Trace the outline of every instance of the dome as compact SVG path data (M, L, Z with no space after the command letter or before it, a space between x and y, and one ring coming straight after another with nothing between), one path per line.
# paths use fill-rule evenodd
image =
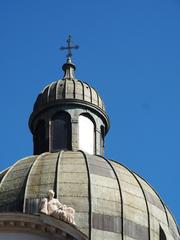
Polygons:
M15 212L30 214L37 214L39 210L39 202L46 194L48 189L54 189L57 198L63 203L72 207L76 210L75 221L78 230L86 235L91 239L109 239L138 239L149 240L160 239L160 232L162 230L168 240L176 240L180 239L178 228L170 212L164 203L158 195L148 183L138 175L121 164L112 160L108 160L101 156L93 155L88 154L82 151L62 151L54 153L44 153L37 156L28 157L18 161L11 167L3 171L0 175L0 213Z
M103 150L103 146L100 146L100 139L100 135L105 136L109 130L110 124L108 116L106 113L104 104L102 99L97 91L86 83L76 79L74 72L76 68L74 64L72 63L71 58L68 58L66 63L63 65L64 75L62 79L57 81L53 82L44 88L37 98L34 105L33 111L30 117L29 122L29 126L32 133L34 137L34 139L38 139L38 143L43 142L46 137L47 141L46 146L42 149L41 147L37 147L36 141L34 141L34 153L39 154L44 151L49 152L53 152L52 139L53 137L51 133L51 124L53 119L56 114L60 112L70 116L71 120L72 130L72 142L71 147L67 147L68 150L79 150L78 143L77 134L78 128L76 124L79 120L79 116L83 114L89 115L95 127L97 132L96 137L96 149L94 152L97 154L102 154ZM49 135L44 138L39 135L41 135L38 130L40 126L45 125L45 135ZM103 131L103 134L100 133ZM60 148L57 150L61 150Z
M104 138L108 131L110 126L108 115L106 113L104 104L102 99L97 91L86 83L76 79L74 72L76 68L69 57L62 68L64 71L64 75L62 79L51 83L43 89L36 99L32 113L29 120L29 126L33 135L34 143L34 154L40 154L44 152L52 152L63 149L74 150L85 150L80 148L79 147L78 130L79 132L79 120L82 115L88 118L93 123L94 133L90 134L95 136L94 137L95 146L92 152L98 155L103 155L104 149ZM62 125L63 121L65 125L61 128L66 129L68 124L69 131L65 136L69 136L68 144L62 147L62 145L57 147L53 145L54 141L61 139L62 143L64 138L62 134L56 138L58 126ZM57 115L59 115L59 123L56 125ZM90 127L86 127L87 130Z
M63 65L64 75L63 79L54 82L45 87L41 93L39 95L34 105L33 111L33 115L34 115L43 110L49 107L66 103L67 104L77 104L84 105L88 107L93 108L99 111L107 118L108 118L106 114L105 107L105 106L102 99L97 91L86 83L76 79L74 73L74 72L76 68L74 64L72 63L70 58L68 58L66 63Z
M72 102L72 100L75 102L82 104L84 103L88 105L93 106L104 113L105 113L105 107L102 99L95 89L90 86L86 83L76 79L63 79L52 83L44 88L42 92L39 95L34 105L34 107L33 111L37 112L51 105L52 104L57 104L63 102L64 100L67 102Z

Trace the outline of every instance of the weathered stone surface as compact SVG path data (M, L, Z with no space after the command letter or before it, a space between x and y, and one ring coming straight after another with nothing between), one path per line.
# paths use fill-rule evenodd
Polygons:
M76 212L75 217L77 228L85 234L91 235L91 239L121 239L121 233L126 240L144 239L153 240L159 240L159 230L161 226L168 240L179 240L179 233L175 222L171 214L157 194L144 180L119 163L105 159L99 156L89 155L80 151L75 152L71 151L63 151L55 153L46 153L18 161L17 163L0 175L0 206L6 206L6 208L0 207L0 212L14 211L25 212L31 214L38 213L40 200L46 196L47 189L53 189L57 193L55 197L68 206L74 208ZM0 226L4 224L0 222Z

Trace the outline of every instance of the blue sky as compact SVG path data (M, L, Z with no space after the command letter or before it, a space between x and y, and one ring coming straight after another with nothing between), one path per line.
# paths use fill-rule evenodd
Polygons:
M1 116L0 121L1 125L0 171L23 157L32 154L32 137L27 124L36 97L42 88L50 82L62 77L61 67L65 60L65 53L58 51L59 46L64 45L68 34L72 34L74 43L80 45L80 49L74 51L73 60L77 66L76 77L87 82L98 90L104 100L111 122L111 128L106 139L106 156L124 164L145 178L159 193L173 213L180 226L180 189L179 185L180 155L180 46L180 0L153 0L149 1L139 0L86 1L82 0L73 1L45 0L1 0L0 7L0 70L1 91L0 98Z

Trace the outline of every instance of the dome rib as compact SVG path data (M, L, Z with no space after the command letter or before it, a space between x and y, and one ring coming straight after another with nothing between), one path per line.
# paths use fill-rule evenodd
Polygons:
M117 173L115 169L112 165L110 161L104 157L103 157L108 163L113 171L115 176L116 176L116 178L118 185L120 194L121 204L121 234L122 240L124 240L124 231L123 227L124 228L123 213L123 199L121 186ZM99 157L101 157L100 155Z
M18 211L22 211L22 205L21 207L24 197L24 189L26 185L27 177L28 172L29 174L29 167L31 167L36 157L34 156L30 156L32 157L27 157L19 160L14 164L8 170L5 174L0 184L0 196L2 193L1 200L1 211L6 211L4 212L10 211L14 211L12 212ZM28 163L25 162L28 161Z
M56 100L56 88L57 82L53 82L51 86L51 89L49 90L48 97L49 101L54 101L55 98Z
M157 192L148 182L136 173L132 173L137 176L143 181L155 192L161 203L164 209L164 211L165 213L168 226L169 226L169 221L167 211L165 205Z
M174 217L171 212L167 206L165 206L166 208L167 216L169 211L170 216L172 217L173 221L175 224L177 231L179 234L180 235L180 231L179 226L178 226L176 221ZM171 225L170 222L170 220L168 216L169 222L169 226ZM180 240L180 236L179 238L179 240ZM170 227L170 228L171 228L172 227Z
M67 91L67 81L69 80L65 79L64 82L64 97L63 95L64 99L66 99Z
M119 165L122 165L132 176L133 174L133 176L137 182L143 194L146 206L148 219L148 236L149 240L151 239L150 228L150 217L149 208L146 196L143 188L140 182L132 171L122 164ZM115 162L115 163L117 162L113 160L109 160Z
M180 240L180 236L179 232L180 234L179 228L177 224L175 219L174 218L174 217L171 212L168 208L169 207L166 207L167 215L168 213L169 223L170 223L169 227L174 238Z
M53 84L54 86L54 82L52 82L49 87L48 89L47 98L47 102L51 101L50 100L50 96L52 89Z
M87 83L86 83L89 88L90 96L90 101L92 104L92 90L91 86Z
M90 174L91 186L92 192L91 190L92 198L92 220L91 235L93 240L97 234L101 234L103 230L106 234L107 232L106 238L104 235L104 239L110 239L108 238L116 239L121 233L121 199L119 193L119 188L116 177L111 167L105 159L96 155L86 154Z
M56 85L55 90L56 88L55 93L55 97L54 102L57 98L58 100L58 91L61 79L60 81L59 79L56 83Z
M64 151L62 155L61 159L59 163L60 164L59 179L58 189L59 195L56 196L62 203L74 208L76 212L75 217L75 221L79 230L81 230L84 234L89 235L89 209L89 196L88 185L89 185L87 168L84 156L82 152L78 151L73 152L71 151Z
M129 219L130 218L126 218L127 210L124 209L123 212L124 230L123 235L126 236L126 235L136 239L140 239L144 237L142 233L139 236L140 232L139 232L133 234L137 234L135 238L135 236L131 236L131 232L129 232L128 227L129 224L127 223L132 221L131 225L132 224L134 223L138 225L136 227L138 230L138 226L142 226L146 228L147 230L148 239L150 240L150 237L148 233L149 226L148 215L148 210L144 196L142 189L138 182L136 180L136 178L135 178L130 170L121 164L111 159L108 161L112 162L112 165L116 172L117 172L116 168L117 170L116 164L120 166L119 171L119 173L117 173L118 178L121 183L122 180L122 184L124 181L122 179L123 174L122 173L122 169L123 169L131 175L135 182L137 182L137 183L142 194L145 205L145 211L147 215L147 227L142 224L141 224ZM126 194L126 191L125 186L120 188L122 188L122 197L123 199L123 194ZM127 200L122 202L124 202L124 205L122 206L132 206L128 204ZM137 210L139 210L138 207ZM135 207L134 209L136 209ZM128 194L128 191L127 192ZM133 225L132 226L133 228Z
M64 151L63 150L58 153L58 154L56 166L56 172L55 181L55 185L54 189L55 187L55 192L56 196L59 196L60 195L59 191L59 187L58 187L60 183L59 178L60 169L60 165L62 157L62 155Z
M164 209L165 215L166 213L166 218L168 226L169 226L169 220L166 208L164 203L155 189L144 179L138 174L136 173L132 173L137 176L149 186L156 194L156 195L159 199L159 200L161 203Z
M29 174L28 174L25 188L24 195L23 211L24 213L27 212L27 206L26 201L29 189L29 181L31 180L29 180L32 175L32 174L34 167L40 159L49 154L47 153L43 153L37 157L33 163L29 172Z
M138 183L142 191L144 198L147 210L148 222L148 236L149 240L151 239L151 235L150 228L151 227L150 220L150 215L148 203L144 190L140 182L134 173L130 171L127 167L124 166L134 177Z
M149 235L149 239L151 239L150 228L150 213L148 205L148 201L143 187L139 180L138 181L138 177L148 185L150 189L152 189L161 203L164 210L164 212L165 214L168 227L170 226L168 215L166 207L164 203L157 192L146 180L136 173L135 173L132 171L127 167L121 163L120 165L121 165L131 173L137 181L143 193L147 208L148 218L149 225L148 229ZM172 214L171 215L175 223L178 230L178 226ZM117 163L117 162L113 160L109 160L116 163Z
M78 84L76 84L76 89L77 87L76 92L76 96L74 97L80 100L83 100L83 94L84 96L83 91L83 85L81 81L80 80L76 80ZM81 87L82 88L78 90L80 91L77 91L78 87L77 85L80 85Z
M85 87L82 81L79 82L82 84L82 92L83 100L85 100L85 90L84 89Z
M143 193L147 208L147 212L149 217L148 216L149 220L148 218L149 225L150 227L150 216L148 204L148 202L144 189L142 185L138 179L138 177L147 184L150 188L151 189L153 190L161 203L164 210L165 215L166 215L167 224L169 227L169 221L167 211L165 205L157 192L147 181L136 173L135 173L132 171L127 167L121 163L120 165L121 165L131 173L134 177L138 183ZM116 161L112 160L110 161L112 161L116 163ZM148 230L150 230L150 228L149 226ZM173 217L174 221L176 220ZM177 227L177 224L176 225Z
M1 182L8 171L9 171L10 167L6 169L1 172L0 173L0 184L1 186Z
M43 101L43 105L46 105L47 104L49 100L48 95L49 97L49 88L51 87L46 87L43 93L42 98ZM52 84L53 83L49 84L52 85Z
M74 87L73 92L73 97L75 100L76 92L76 88L75 81L76 80L72 79L73 85L73 89Z
M89 208L89 240L91 240L91 236L92 222L92 203L91 188L91 182L90 173L89 166L87 158L87 156L82 150L78 150L78 152L81 152L84 157L86 166L87 167L88 181L88 192Z
M93 88L96 93L97 99L97 103L98 107L100 107L99 104L100 106L99 101L99 95L96 89L94 88Z
M4 175L1 180L0 185L0 190L1 188L1 187L7 176L11 171L16 164L19 164L17 163L21 161L24 159L21 159L19 160L10 167L9 167Z

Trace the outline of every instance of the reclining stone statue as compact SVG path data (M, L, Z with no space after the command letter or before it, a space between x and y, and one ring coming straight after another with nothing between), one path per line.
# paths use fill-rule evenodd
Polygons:
M53 190L49 190L47 196L48 194L47 198L43 198L40 203L40 212L45 214L48 215L52 216L58 219L63 220L75 225L74 217L75 213L75 211L74 209L63 204L59 202L59 200L55 198L54 197L55 194Z

